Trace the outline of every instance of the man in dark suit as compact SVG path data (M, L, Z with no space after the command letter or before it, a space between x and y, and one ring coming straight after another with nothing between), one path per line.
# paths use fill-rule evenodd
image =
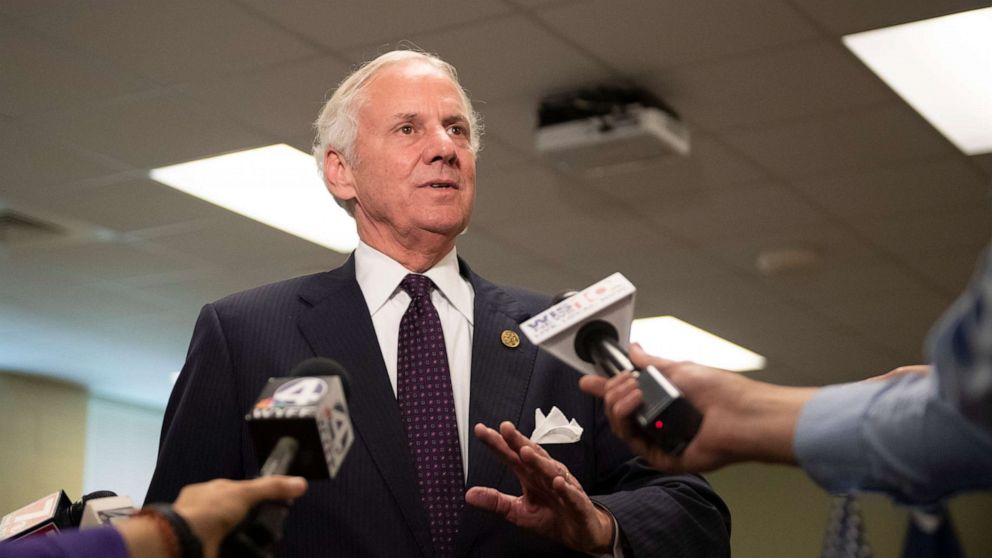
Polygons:
M204 307L197 323L187 359L166 411L158 463L148 494L149 501L173 499L182 485L215 477L242 478L257 474L258 462L242 419L269 376L284 374L303 359L319 355L339 361L353 376L349 402L356 440L335 481L313 482L308 494L295 503L280 552L288 556L639 556L716 556L729 554L729 513L717 494L699 477L665 475L642 465L611 434L600 403L576 389L577 374L520 338L518 324L549 306L549 298L495 285L473 273L455 253L455 239L467 226L475 199L475 157L479 139L476 116L450 65L430 55L398 50L371 61L342 82L318 118L315 153L330 193L355 217L361 244L344 266L329 272L298 278L239 293ZM535 409L549 414L554 406L584 428L575 443L538 445L523 435L535 429Z

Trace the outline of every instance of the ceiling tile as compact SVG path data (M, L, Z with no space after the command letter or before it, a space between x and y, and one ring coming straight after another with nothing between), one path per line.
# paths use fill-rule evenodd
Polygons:
M187 338L199 308L204 304L215 301L225 296L257 286L292 277L325 271L343 263L346 256L336 257L332 254L322 254L318 257L311 257L305 267L292 259L265 259L265 266L255 262L213 266L187 273L144 277L120 280L114 283L130 290L141 293L153 298L169 300L171 304L170 308L180 317L186 316Z
M460 82L468 91L473 101L493 102L502 99L521 96L537 98L543 94L604 78L604 71L601 66L525 17L516 16L500 18L464 27L460 26L448 30L412 37L414 43L430 52L435 52L457 69ZM380 46L361 49L348 54L356 62L374 57L384 49Z
M14 19L68 9L79 2L76 0L33 0L29 2L21 2L17 1L0 3L0 13Z
M166 231L150 240L156 245L175 252L185 254L220 268L234 268L246 270L252 268L274 266L276 262L310 257L315 261L325 261L337 254L325 248L242 216L227 212L225 216L210 221L193 230L180 230L173 233ZM265 266L259 266L259 262L266 262Z
M992 180L992 153L986 153L988 154L974 155L969 158L982 169L984 170L986 175Z
M681 2L674 0L598 0L593 2L569 4L539 12L539 17L552 27L623 73L636 76L650 69L668 67L691 62L739 55L747 52L813 38L817 33L801 15L785 3L762 0L728 0L717 2Z
M77 4L71 9L45 13L23 21L57 43L68 45L164 83L179 83L217 75L243 71L314 54L314 50L290 34L227 1L200 2L192 0L179 0L163 3L146 0L109 0L96 3Z
M671 155L613 172L607 172L605 176L585 178L585 182L614 198L636 203L642 208L649 210L674 204L705 203L707 197L726 191L744 191L766 180L764 172L755 165L712 138L702 134L695 134L692 139L691 154L687 157Z
M40 133L47 133L56 140L121 161L136 167L148 169L232 151L275 143L273 137L261 135L191 104L180 97L158 95L124 100L84 110L52 113L27 118L24 124L34 127Z
M530 164L534 164L533 155L528 151L519 149L515 146L507 144L492 136L484 136L482 143L483 147L477 156L477 176L486 177L493 171L519 167Z
M900 364L919 364L923 358L922 347L926 334L950 301L947 297L936 293L895 268L884 274L862 269L847 271L851 274L862 278L847 296L831 296L821 299L811 285L803 285L804 299L824 314L847 325L865 339L887 346L906 361Z
M479 177L473 223L497 234L506 229L518 229L513 234L520 239L526 236L525 230L535 233L534 239L543 239L539 231L551 229L561 224L569 227L580 226L590 229L609 230L614 226L617 237L621 238L628 233L633 236L643 236L653 225L649 219L633 219L628 207L573 179L537 165L526 164L515 168L498 169ZM564 248L563 244L567 244L568 235L562 235L557 243L544 238L547 246Z
M528 9L540 9L563 4L574 4L590 0L507 0L513 4Z
M941 211L980 206L992 200L992 191L987 178L979 175L963 155L934 161L910 161L885 168L796 181L794 186L832 213L846 218L893 217L904 213Z
M538 156L535 147L535 133L540 99L536 96L519 96L511 99L505 99L497 102L479 101L473 97L474 107L477 112L481 113L485 127L486 137L495 137L501 142L534 157Z
M89 188L65 188L51 192L51 197L44 202L45 210L118 232L126 233L192 221L213 219L228 212L224 209L149 179L143 177L122 180Z
M486 227L492 236L514 245L528 248L542 257L566 269L576 271L588 276L602 278L616 271L633 274L632 281L638 276L650 277L651 273L637 273L645 266L637 260L642 257L655 259L661 251L671 246L669 240L661 233L651 228L650 224L621 214L589 215L559 207L555 214L533 219L520 219L513 223L497 228ZM703 265L692 268L692 274L702 274Z
M662 226L683 238L702 243L715 240L731 238L743 238L780 231L789 231L822 226L826 219L821 212L787 189L777 186L769 186L709 191L693 199L679 200L684 203L674 203L662 196L653 202L642 202L632 208L637 211L649 216Z
M465 234L458 239L458 254L467 261L472 269L489 280L501 284L524 288L551 295L569 288L581 287L596 281L599 277L585 275L569 266L556 263L553 259L542 257L540 247L506 240L479 226L472 226Z
M4 53L3 71L0 75L0 112L14 117L27 113L56 109L70 108L151 88L153 83L92 60L70 49L58 48L31 33L12 27L0 27L0 52Z
M708 239L702 243L702 250L742 273L755 277L763 276L756 263L763 252L781 250L809 250L820 260L809 269L797 269L781 272L787 276L796 275L801 278L807 274L817 274L823 269L854 258L871 259L879 256L874 246L858 236L856 232L848 229L844 223L816 220L812 225L782 228L746 235L725 236L717 239Z
M53 142L51 138L41 138L18 129L11 125L0 123L0 199L10 196L27 199L31 199L35 190L51 186L113 173L122 167L114 166Z
M977 249L966 247L941 247L937 248L921 249L915 250L904 258L905 265L930 280L932 284L936 285L949 295L955 297L962 293L976 274L979 260L987 251L986 249Z
M927 258L935 264L939 264L942 253L962 252L977 255L992 237L992 206L986 203L973 207L930 212L926 211L903 214L887 218L851 219L850 224L867 238L889 252L910 261L916 258ZM945 265L934 265L934 272L941 273Z
M794 0L795 4L824 27L836 35L840 35L895 25L988 6L988 0L948 0L917 2L907 2L903 0L874 0L870 2L855 0Z
M47 267L52 273L96 281L120 279L145 275L153 275L191 268L197 264L193 260L166 254L159 250L137 243L105 242L97 242L84 244L37 247L29 251L22 251L12 255L13 264L24 262L30 265Z
M778 176L793 179L846 170L863 169L922 159L944 157L954 154L956 150L913 111L901 103L883 105L842 115L808 118L772 126L725 133L723 137L729 144Z
M758 54L703 64L687 65L642 78L642 82L658 93L688 121L708 129L718 129L762 124L822 113L839 112L891 100L892 96L888 89L839 44L816 41Z
M280 138L304 134L313 137L312 125L329 94L348 72L348 67L335 59L324 57L302 61L296 61L242 75L226 77L222 79L190 85L186 90L190 98L209 107L213 111L232 117L246 126L262 130Z
M507 12L510 8L502 2L496 1L466 3L460 0L423 0L396 2L385 0L370 0L349 3L346 10L339 4L316 0L306 0L287 3L275 3L265 0L243 0L250 6L288 28L303 35L308 39L332 49L341 49L362 45L378 44L406 39L421 33L451 28L470 28L474 22Z
M766 356L773 367L781 362L795 375L767 378L787 385L820 385L863 378L902 364L889 349L865 340L841 320L825 315L809 305L799 304L777 294L773 287L760 282L738 280L726 281L717 290L707 285L697 289L686 287L670 294L668 311L678 317Z

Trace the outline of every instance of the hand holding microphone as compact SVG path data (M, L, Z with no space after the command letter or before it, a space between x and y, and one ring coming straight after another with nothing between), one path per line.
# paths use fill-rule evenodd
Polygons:
M532 342L584 373L612 377L630 370L640 389L642 398L632 415L640 433L669 454L679 455L696 434L703 417L682 395L678 388L660 373L654 366L648 365L638 368L632 363L625 349L633 316L634 286L618 272L603 280L579 292L560 295L557 303L547 310L522 324L522 330Z

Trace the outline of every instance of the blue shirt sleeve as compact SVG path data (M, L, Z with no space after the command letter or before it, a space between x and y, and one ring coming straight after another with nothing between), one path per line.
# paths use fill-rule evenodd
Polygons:
M941 373L937 376L940 396L961 413L964 417L988 431L992 431L992 244L968 290L959 297L934 328L928 340L928 350L934 364Z
M926 377L910 375L883 382L866 382L829 386L818 391L801 410L793 444L799 463L816 482L832 492L871 491L886 492L902 503L928 504L960 491L992 488L992 316L987 302L992 300L992 258L988 257L972 284L936 326L929 340L935 369Z
M0 558L130 558L122 538L116 529L106 527L79 531L69 531L53 536L35 537L0 543Z

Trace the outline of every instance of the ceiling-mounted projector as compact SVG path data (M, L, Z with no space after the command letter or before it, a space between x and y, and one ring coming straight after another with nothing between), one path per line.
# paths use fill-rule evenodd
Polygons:
M676 154L686 157L690 151L690 133L675 112L662 101L646 90L637 87L601 86L546 97L541 101L536 141L538 151L566 169L590 173L601 173L613 168Z

